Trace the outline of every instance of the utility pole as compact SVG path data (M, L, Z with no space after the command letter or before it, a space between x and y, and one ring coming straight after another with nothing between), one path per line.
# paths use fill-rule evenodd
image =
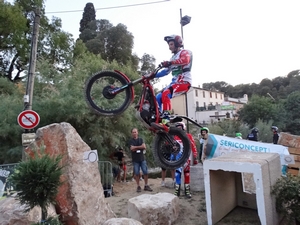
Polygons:
M27 84L26 89L26 93L24 97L24 109L27 110L31 110L32 108L33 91L34 85L35 72L36 64L37 47L38 41L38 37L40 21L40 9L39 7L36 9L34 21L32 38L31 43L31 48L29 65L28 76Z
M191 17L187 16L187 15L183 17L182 16L182 9L180 9L180 16L181 32L181 36L184 42L183 33L183 26L184 26L190 23ZM187 91L185 94L185 99L186 113L187 118L188 116L188 104ZM187 120L187 132L189 132L189 123ZM184 49L184 46L183 47Z
M35 134L33 131L33 127L37 125L39 119L39 115L32 111L32 104L34 84L35 75L36 61L37 50L40 21L40 9L38 6L35 11L35 15L34 20L32 37L31 41L31 45L29 65L27 81L26 92L24 96L24 111L18 116L18 120L19 124L24 123L23 125L29 125L29 127L32 127L31 129L25 128L22 134L22 144L23 148L22 155L22 160L25 160L25 149L35 138Z

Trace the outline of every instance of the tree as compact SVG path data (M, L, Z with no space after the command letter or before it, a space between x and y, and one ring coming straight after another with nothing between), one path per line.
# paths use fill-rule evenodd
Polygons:
M82 32L86 29L88 28L91 29L88 26L91 21L95 21L96 19L96 12L93 3L87 3L84 9L83 16L80 22L80 26L79 31Z
M293 134L298 135L300 134L300 128L299 130L300 124L299 112L300 108L300 91L295 91L289 95L284 104L284 108L285 108L287 115L285 122L286 120L286 130L287 130Z
M71 34L61 31L61 20L57 18L53 19L51 25L44 13L44 0L16 0L14 6L1 2L0 10L4 10L2 19L1 17L0 32L0 75L6 77L11 81L18 82L26 76L26 71L28 67L29 63L31 39L32 39L32 30L35 13L37 7L40 7L40 27L38 37L39 37L38 58L42 57L48 59L58 70L69 66L72 53L72 43ZM7 24L12 24L11 29L7 29ZM1 31L5 29L5 33ZM5 41L1 41L2 37Z
M73 53L72 55L73 47L73 43L72 34L65 32L61 29L62 25L62 22L60 18L53 17L51 23L46 23L43 30L40 33L40 40L38 43L38 59L42 58L47 60L55 68L60 71L63 71L64 69L68 69L73 59Z
M145 53L140 60L141 64L141 69L140 69L142 73L149 73L153 72L156 66L155 64L156 60L154 57L155 56L150 55Z
M105 53L103 54L103 58L109 60L107 61L111 62L115 60L123 65L125 65L131 61L132 50L133 46L133 35L128 31L126 26L122 24L118 24L118 25L108 30L106 43L105 48Z
M248 123L250 127L253 127L257 122L260 118L263 122L268 122L274 118L274 105L272 104L272 100L269 98L256 95L253 95L250 100L242 109L238 111L239 119L246 123L247 125Z
M19 5L12 5L9 3L4 2L0 2L0 57L0 76L6 77L10 80L13 80L13 73L14 69L18 69L17 78L19 75L20 71L22 71L26 60L26 53L28 50L28 45L27 40L25 35L29 30L26 17L25 18Z

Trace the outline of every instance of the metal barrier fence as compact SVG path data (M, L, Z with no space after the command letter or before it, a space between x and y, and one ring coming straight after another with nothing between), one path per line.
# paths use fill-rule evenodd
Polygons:
M19 164L17 163L13 163L15 164L6 164L0 165L0 197L9 195L9 192L14 190L13 185L9 182L8 182L7 178L14 172L14 168Z
M113 174L112 163L108 161L98 161L99 172L100 172L101 177L101 181L103 188L104 192L104 196L107 197L111 197L113 193Z
M113 172L112 163L108 161L98 161L98 166L101 177L101 181L103 188L105 197L109 197L112 196L113 192L113 180L114 176ZM9 192L14 190L13 185L6 179L14 172L14 168L19 164L17 163L13 163L15 164L6 164L0 165L0 197L9 195Z

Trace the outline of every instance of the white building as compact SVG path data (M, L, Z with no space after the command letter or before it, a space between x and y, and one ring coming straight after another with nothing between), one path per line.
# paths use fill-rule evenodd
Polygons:
M223 92L213 91L207 90L197 87L191 87L187 93L188 94L181 95L171 99L172 105L172 109L174 110L174 114L182 115L186 115L190 118L200 123L208 124L219 120L223 118L232 118L236 117L236 113L242 106L248 102L248 98L246 94L240 99L225 97Z

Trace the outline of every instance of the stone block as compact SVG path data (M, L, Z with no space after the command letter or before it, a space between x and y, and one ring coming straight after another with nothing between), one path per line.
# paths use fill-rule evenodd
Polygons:
M278 224L278 216L275 207L275 200L274 196L271 196L271 187L281 175L280 155L276 153L262 153L244 152L242 153L230 153L204 161L204 176L207 216L208 224L211 225L215 224L224 217L237 206L246 207L256 209L262 225L274 225ZM244 191L243 182L248 181L242 179L242 173L249 173L253 174L253 179L256 187L255 194L250 194Z
M139 196L129 199L128 204L128 217L140 221L144 225L170 225L174 223L177 219L179 214L179 198L173 194L167 193L159 193L157 194L143 194Z
M128 218L112 218L108 220L102 225L143 225L143 224L136 220Z
M200 163L196 165L190 167L190 187L191 191L203 191L205 190L204 185L204 180L203 165Z

